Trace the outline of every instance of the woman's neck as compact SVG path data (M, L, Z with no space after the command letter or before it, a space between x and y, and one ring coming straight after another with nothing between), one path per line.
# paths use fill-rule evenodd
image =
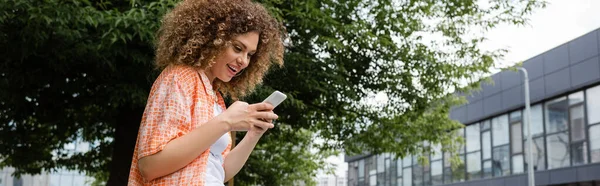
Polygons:
M203 73L207 76L209 81L211 84L211 86L214 85L214 81L216 78L210 71L204 70L199 70L199 72Z

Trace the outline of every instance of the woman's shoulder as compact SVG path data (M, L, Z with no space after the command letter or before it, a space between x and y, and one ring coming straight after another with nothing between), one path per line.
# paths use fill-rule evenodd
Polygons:
M190 80L198 78L198 73L197 69L189 65L169 65L161 72L161 76L165 76L178 79L185 80Z
M154 86L160 85L167 86L177 86L183 89L187 92L192 90L197 85L200 80L198 72L194 67L187 65L170 65L163 69L156 81Z

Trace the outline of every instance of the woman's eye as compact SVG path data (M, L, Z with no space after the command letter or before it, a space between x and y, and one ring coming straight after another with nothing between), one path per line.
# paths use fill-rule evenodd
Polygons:
M242 51L241 47L237 46L234 46L235 51L237 52L241 52Z
M248 59L252 58L254 54L248 54Z

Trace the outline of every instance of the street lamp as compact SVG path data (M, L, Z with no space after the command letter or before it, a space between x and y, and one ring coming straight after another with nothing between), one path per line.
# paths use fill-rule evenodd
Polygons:
M531 132L530 113L530 102L529 85L528 74L526 69L521 67L518 67L519 70L523 72L524 78L524 85L525 109L525 118L524 122L527 127L527 135L528 151L527 158L529 163L528 164L528 185L531 186L535 186L535 182L533 166L533 154L532 147L533 145Z

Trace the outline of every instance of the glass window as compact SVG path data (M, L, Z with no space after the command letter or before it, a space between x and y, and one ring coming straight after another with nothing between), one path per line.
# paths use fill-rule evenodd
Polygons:
M545 170L545 152L544 139L543 137L539 137L537 138L533 138L533 156L534 160L533 167L534 165L534 170ZM525 139L524 143L525 147L525 157L527 157L528 153L528 143ZM528 162L527 158L525 158L525 166L527 166L527 162Z
M483 162L483 178L491 178L492 176L492 165L491 160L488 160Z
M360 160L358 164L358 174L359 180L364 179L365 171L365 167L364 160Z
M385 171L386 173L390 173L391 171L391 160L388 158L386 158L385 161Z
M465 174L466 170L465 163L465 157L464 155L460 155L459 158L461 162L458 166L456 166L457 168L452 172L453 182L460 182L465 181Z
M431 162L429 158L426 158L426 160L427 164L420 167L423 167L423 171L427 173L431 172L430 171L430 162Z
M72 175L66 174L64 175L62 175L60 180L61 184L62 185L67 186L71 186L73 185L72 180L73 182L73 178Z
M464 138L465 137L464 134L464 128L460 128L462 129L458 129L457 135ZM465 146L466 145L462 144L461 145L459 148L459 153L464 153L465 151Z
M588 162L587 157L587 143L584 141L580 142L576 142L571 144L571 157L573 165L580 165L585 164Z
M416 165L420 164L419 163L418 157L420 156L415 156L417 155L413 156L412 157L412 162L413 166Z
M514 154L523 152L522 151L522 137L521 128L522 130L521 123L519 122L517 123L513 123L511 127L512 127L511 139L512 153Z
M493 172L495 177L501 176L505 176L510 174L510 163L509 146L504 146L500 147L495 147L493 150L493 159L492 164Z
M497 146L501 145L508 144L509 140L509 130L508 121L508 117L506 114L492 119L492 129L493 133L492 137L493 137L492 141L494 147Z
M571 140L575 142L585 140L586 136L585 137L585 132L584 109L582 105L578 106L577 106L570 108L571 134Z
M513 174L517 174L522 173L524 172L524 168L523 155L519 154L521 155L517 155L513 156L512 162Z
M600 162L600 125L593 125L595 126L591 126L589 130L590 141L591 157L591 162L593 163Z
M413 186L423 186L423 170L419 163L418 165L413 166L413 170L412 168L413 174Z
M74 176L73 181L73 185L86 185L85 181L85 177L83 176Z
M13 177L13 186L22 186L23 184L23 180L21 176L21 178ZM71 179L66 179L65 182L70 184Z
M441 145L439 144L435 144L437 145L433 145L433 152L435 152L431 155L431 159L434 160L438 160L442 159L442 152Z
M377 176L377 181L376 185L379 186L379 185L383 186L386 185L386 176L385 178L384 173L378 173Z
M381 173L384 172L385 168L384 166L385 160L383 155L377 155L377 173Z
M445 152L444 155L444 167L451 167L451 161L450 163L451 153Z
M470 125L466 127L466 146L467 152L471 152L480 150L480 134L479 123L475 123L477 124Z
M411 168L407 168L403 169L403 185L406 186L411 186L412 184L412 172Z
M481 128L482 132L484 130L490 129L490 121L488 120L484 120L486 121L481 122Z
M64 172L64 170L59 170L58 172L54 172L54 174L50 174L50 185L54 186L57 185L61 185L60 180L61 178L64 179L62 175L62 172Z
M357 161L348 163L348 181L351 186L353 184L356 185L358 179L357 168Z
M510 122L520 121L521 119L521 110L516 110L518 111L515 111L511 113L510 114Z
M375 171L371 171L370 173L369 180L369 185L372 186L377 186L377 175Z
M412 157L411 155L408 155L402 159L402 163L404 167L408 167L412 165L411 161Z
M443 170L442 163L439 159L438 161L433 161L431 164L431 170L432 184L435 185L439 185L443 184L442 175L443 172L441 171Z
M473 153L467 154L466 160L467 162L467 167L468 179L471 180L477 179L481 177L481 156L480 152L475 152Z
M396 181L399 176L401 176L401 173L397 173L397 172L401 172L401 170L399 171L397 170L396 165L397 165L395 161L391 159L390 158L391 164L391 166L390 171L386 171L386 179L389 184L393 186L396 186L397 184L397 182Z
M397 177L401 177L402 175L402 161L403 160L400 159L396 160L396 167Z
M558 168L562 167L566 167L570 165L569 141L569 140L566 132L550 135L547 138L548 163L548 169Z
M571 157L573 165L579 165L587 163L587 144L585 140L586 138L584 115L584 110L583 105L577 105L579 106L574 106L570 108L571 142ZM568 98L571 99L571 97Z
M567 114L568 110L568 102L566 98L562 97L557 99L550 101L546 104L546 133L548 134L567 130L567 126L568 116Z
M445 167L444 170L443 174L444 176L444 183L447 184L452 183L452 169L449 167Z
M376 165L373 165L372 162L372 158L370 157L366 158L365 159L365 169L364 174L365 172L365 180L367 184L368 182L369 176L369 172L372 170L370 169Z
M428 186L432 185L431 180L431 176L430 172L424 172L423 183L424 186Z
M50 179L49 184L52 186L57 186L61 185L60 182L60 175L55 173L54 174L50 174Z
M600 121L600 110L600 95L600 86L597 86L586 90L587 100L587 109L588 123L591 124L599 123Z
M578 92L574 93L573 93L569 95L568 96L569 101L569 105L572 105L584 102L584 96L583 91Z
M369 174L371 174L371 172L376 172L377 162L377 158L375 157L378 157L374 155L369 158L367 159L371 159L370 160L368 164L370 165L368 169L369 170Z
M543 126L543 118L542 107L541 103L536 105L530 107L531 116L530 119L531 124L532 134L534 137L538 135L543 134L544 129ZM523 135L526 139L527 137L527 126L525 125L524 124L523 129L524 132Z
M482 151L483 159L490 159L491 157L491 140L490 131L487 131L482 133Z

